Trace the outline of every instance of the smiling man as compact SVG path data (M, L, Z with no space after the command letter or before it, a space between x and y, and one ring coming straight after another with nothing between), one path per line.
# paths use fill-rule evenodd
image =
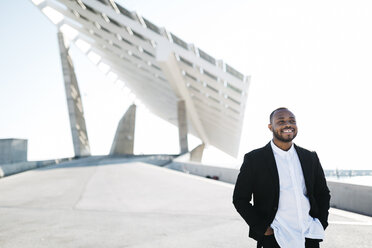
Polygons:
M257 247L272 248L317 248L324 237L324 231L327 225L330 196L323 170L319 161L317 154L295 145L292 141L297 136L297 127L295 115L286 108L278 108L271 113L270 118L269 128L273 134L273 139L265 147L254 150L246 154L237 179L233 196L233 202L236 209L249 226L249 236L257 241Z

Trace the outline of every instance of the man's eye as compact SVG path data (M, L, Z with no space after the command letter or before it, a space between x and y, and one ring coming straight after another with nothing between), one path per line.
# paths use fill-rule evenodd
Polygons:
M297 122L295 120L291 120L290 123L295 124Z

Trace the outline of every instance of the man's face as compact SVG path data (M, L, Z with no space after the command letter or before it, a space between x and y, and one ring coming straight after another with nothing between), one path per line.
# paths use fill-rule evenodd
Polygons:
M273 132L273 136L278 140L284 142L290 142L296 137L297 133L297 128L295 116L290 111L286 110L279 110L275 112L273 116L272 121L269 125L269 129Z

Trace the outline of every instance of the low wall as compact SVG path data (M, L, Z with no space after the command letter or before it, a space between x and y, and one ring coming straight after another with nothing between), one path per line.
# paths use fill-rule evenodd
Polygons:
M71 160L71 158L63 158L65 159L61 159L42 161L31 161L27 162L15 163L0 165L0 178L12 175L18 173L46 166L51 165L57 164L62 162Z
M331 192L331 205L332 207L357 213L372 216L372 187L368 186L337 182L332 181L328 181L327 184Z
M240 170L235 169L220 167L205 165L199 163L185 162L173 162L164 167L180 171L187 173L204 177L208 177L217 179L221 181L230 183L235 184L239 171Z
M331 181L328 181L327 184L331 192L331 207L349 211L370 216L372 216L372 187ZM204 165L198 163L186 162L173 162L164 167L204 177L208 177L218 179L218 180L230 183L235 184L239 171L238 169L234 169L219 167Z

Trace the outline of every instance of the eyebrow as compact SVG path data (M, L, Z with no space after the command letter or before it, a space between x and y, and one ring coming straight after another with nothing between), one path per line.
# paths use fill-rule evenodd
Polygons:
M286 119L283 117L279 117L276 119ZM295 119L295 117L288 117L291 119Z

